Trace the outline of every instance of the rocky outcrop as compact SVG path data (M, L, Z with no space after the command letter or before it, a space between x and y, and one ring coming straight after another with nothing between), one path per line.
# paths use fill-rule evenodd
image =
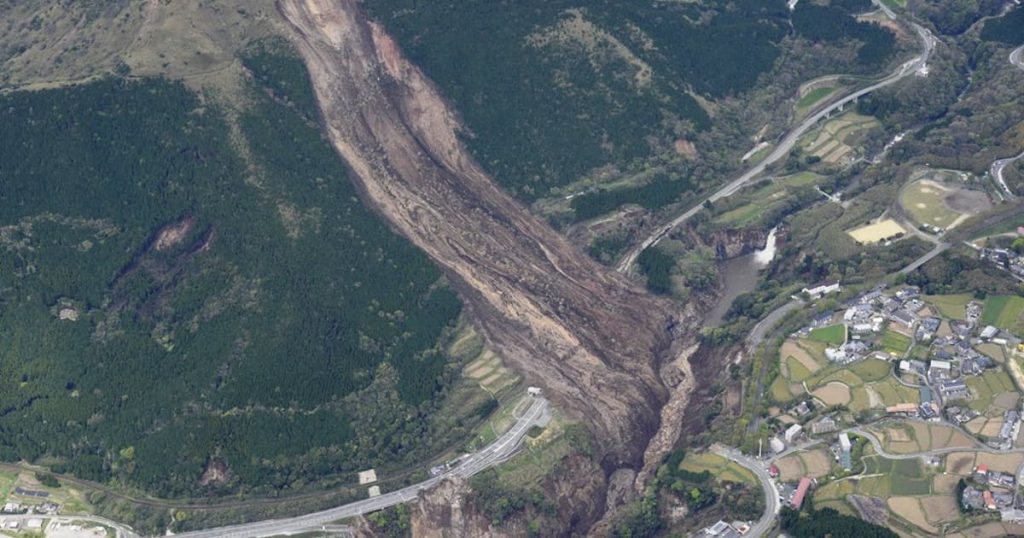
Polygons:
M294 40L308 68L329 139L354 172L353 177L369 205L381 213L393 227L427 253L444 270L491 346L531 383L542 385L557 405L586 422L598 440L604 468L640 467L648 439L660 424L659 410L669 395L658 370L672 343L671 329L697 326L686 319L681 324L668 303L645 293L625 277L597 264L503 191L472 159L458 138L458 119L424 75L404 58L395 42L377 25L367 20L355 0L280 0L280 9L293 30Z
M746 229L728 229L716 230L707 241L715 250L718 259L725 260L748 254L765 247L768 235L768 231L756 228Z

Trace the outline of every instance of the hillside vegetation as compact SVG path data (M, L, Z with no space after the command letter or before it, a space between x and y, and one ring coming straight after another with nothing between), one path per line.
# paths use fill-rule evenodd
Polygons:
M0 342L0 458L48 462L55 470L94 480L122 482L164 496L288 490L316 481L349 480L354 470L426 457L459 431L433 422L444 389L455 375L437 344L460 312L460 304L429 260L362 206L340 160L315 128L305 73L295 58L274 58L276 46L251 49L244 61L267 86L249 88L247 107L233 116L177 83L152 78L134 82L113 79L57 90L0 95Z

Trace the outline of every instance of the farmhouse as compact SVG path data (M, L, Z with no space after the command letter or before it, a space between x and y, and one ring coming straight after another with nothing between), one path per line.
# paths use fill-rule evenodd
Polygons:
M799 510L803 501L811 485L811 479L807 477L801 478L801 479L791 502L792 507Z

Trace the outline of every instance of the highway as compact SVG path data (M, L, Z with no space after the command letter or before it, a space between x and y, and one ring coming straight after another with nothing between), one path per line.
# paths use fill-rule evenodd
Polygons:
M319 529L336 521L372 512L414 500L420 492L436 485L443 480L450 477L468 478L511 457L517 450L530 427L543 422L548 415L548 401L541 397L535 397L528 409L517 419L514 426L489 445L463 459L459 465L447 473L395 491L323 511L290 518L270 520L183 533L174 535L183 538L257 538Z
M616 267L619 272L627 272L642 251L654 245L666 236L669 232L701 211L706 202L713 202L732 195L753 179L763 173L767 166L786 156L801 136L834 111L870 93L895 83L925 66L934 48L937 41L930 31L914 23L909 23L917 33L922 43L923 49L920 55L904 63L891 75L871 85L850 94L810 116L786 134L779 142L771 153L750 169L712 194L670 221L657 227L642 241L629 250ZM883 7L889 18L895 18L895 14Z
M1003 169L1008 165L1020 159L1024 158L1024 151L1016 156L994 161L990 167L990 173L1000 187L1009 199L1015 199L1014 193L1010 190L1003 177ZM1024 70L1024 46L1021 46L1011 52L1008 57L1010 64L1018 68Z

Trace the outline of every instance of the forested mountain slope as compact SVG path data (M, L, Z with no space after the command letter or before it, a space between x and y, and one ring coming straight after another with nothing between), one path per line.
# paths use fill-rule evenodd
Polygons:
M893 33L875 23L856 20L855 16L872 9L870 1L836 1L827 6L802 1L793 13L782 0L709 1L705 2L525 1L416 2L411 0L368 0L366 9L394 35L415 64L422 67L465 119L467 144L481 163L507 189L524 201L569 194L560 189L591 175L621 180L618 170L630 169L638 176L609 188L609 195L588 194L572 201L577 220L591 218L630 201L652 210L675 200L681 195L720 178L716 174L737 164L759 125L740 136L727 118L717 118L723 105L746 97L762 77L778 66L793 41L823 46L815 55L831 55L844 46L852 50L853 69L870 73L883 67L896 50ZM731 144L735 156L721 150ZM722 162L723 153L737 161ZM832 70L844 62L836 57Z
M245 105L232 115L178 83L157 79L134 81L111 79L61 89L0 94L0 458L50 462L55 469L98 481L117 480L162 496L287 489L361 469L431 455L456 432L431 422L442 389L452 377L438 341L460 313L460 304L429 260L362 206L341 162L310 120L315 114L301 63L255 47L245 60L259 80L274 80L274 85L248 87Z

